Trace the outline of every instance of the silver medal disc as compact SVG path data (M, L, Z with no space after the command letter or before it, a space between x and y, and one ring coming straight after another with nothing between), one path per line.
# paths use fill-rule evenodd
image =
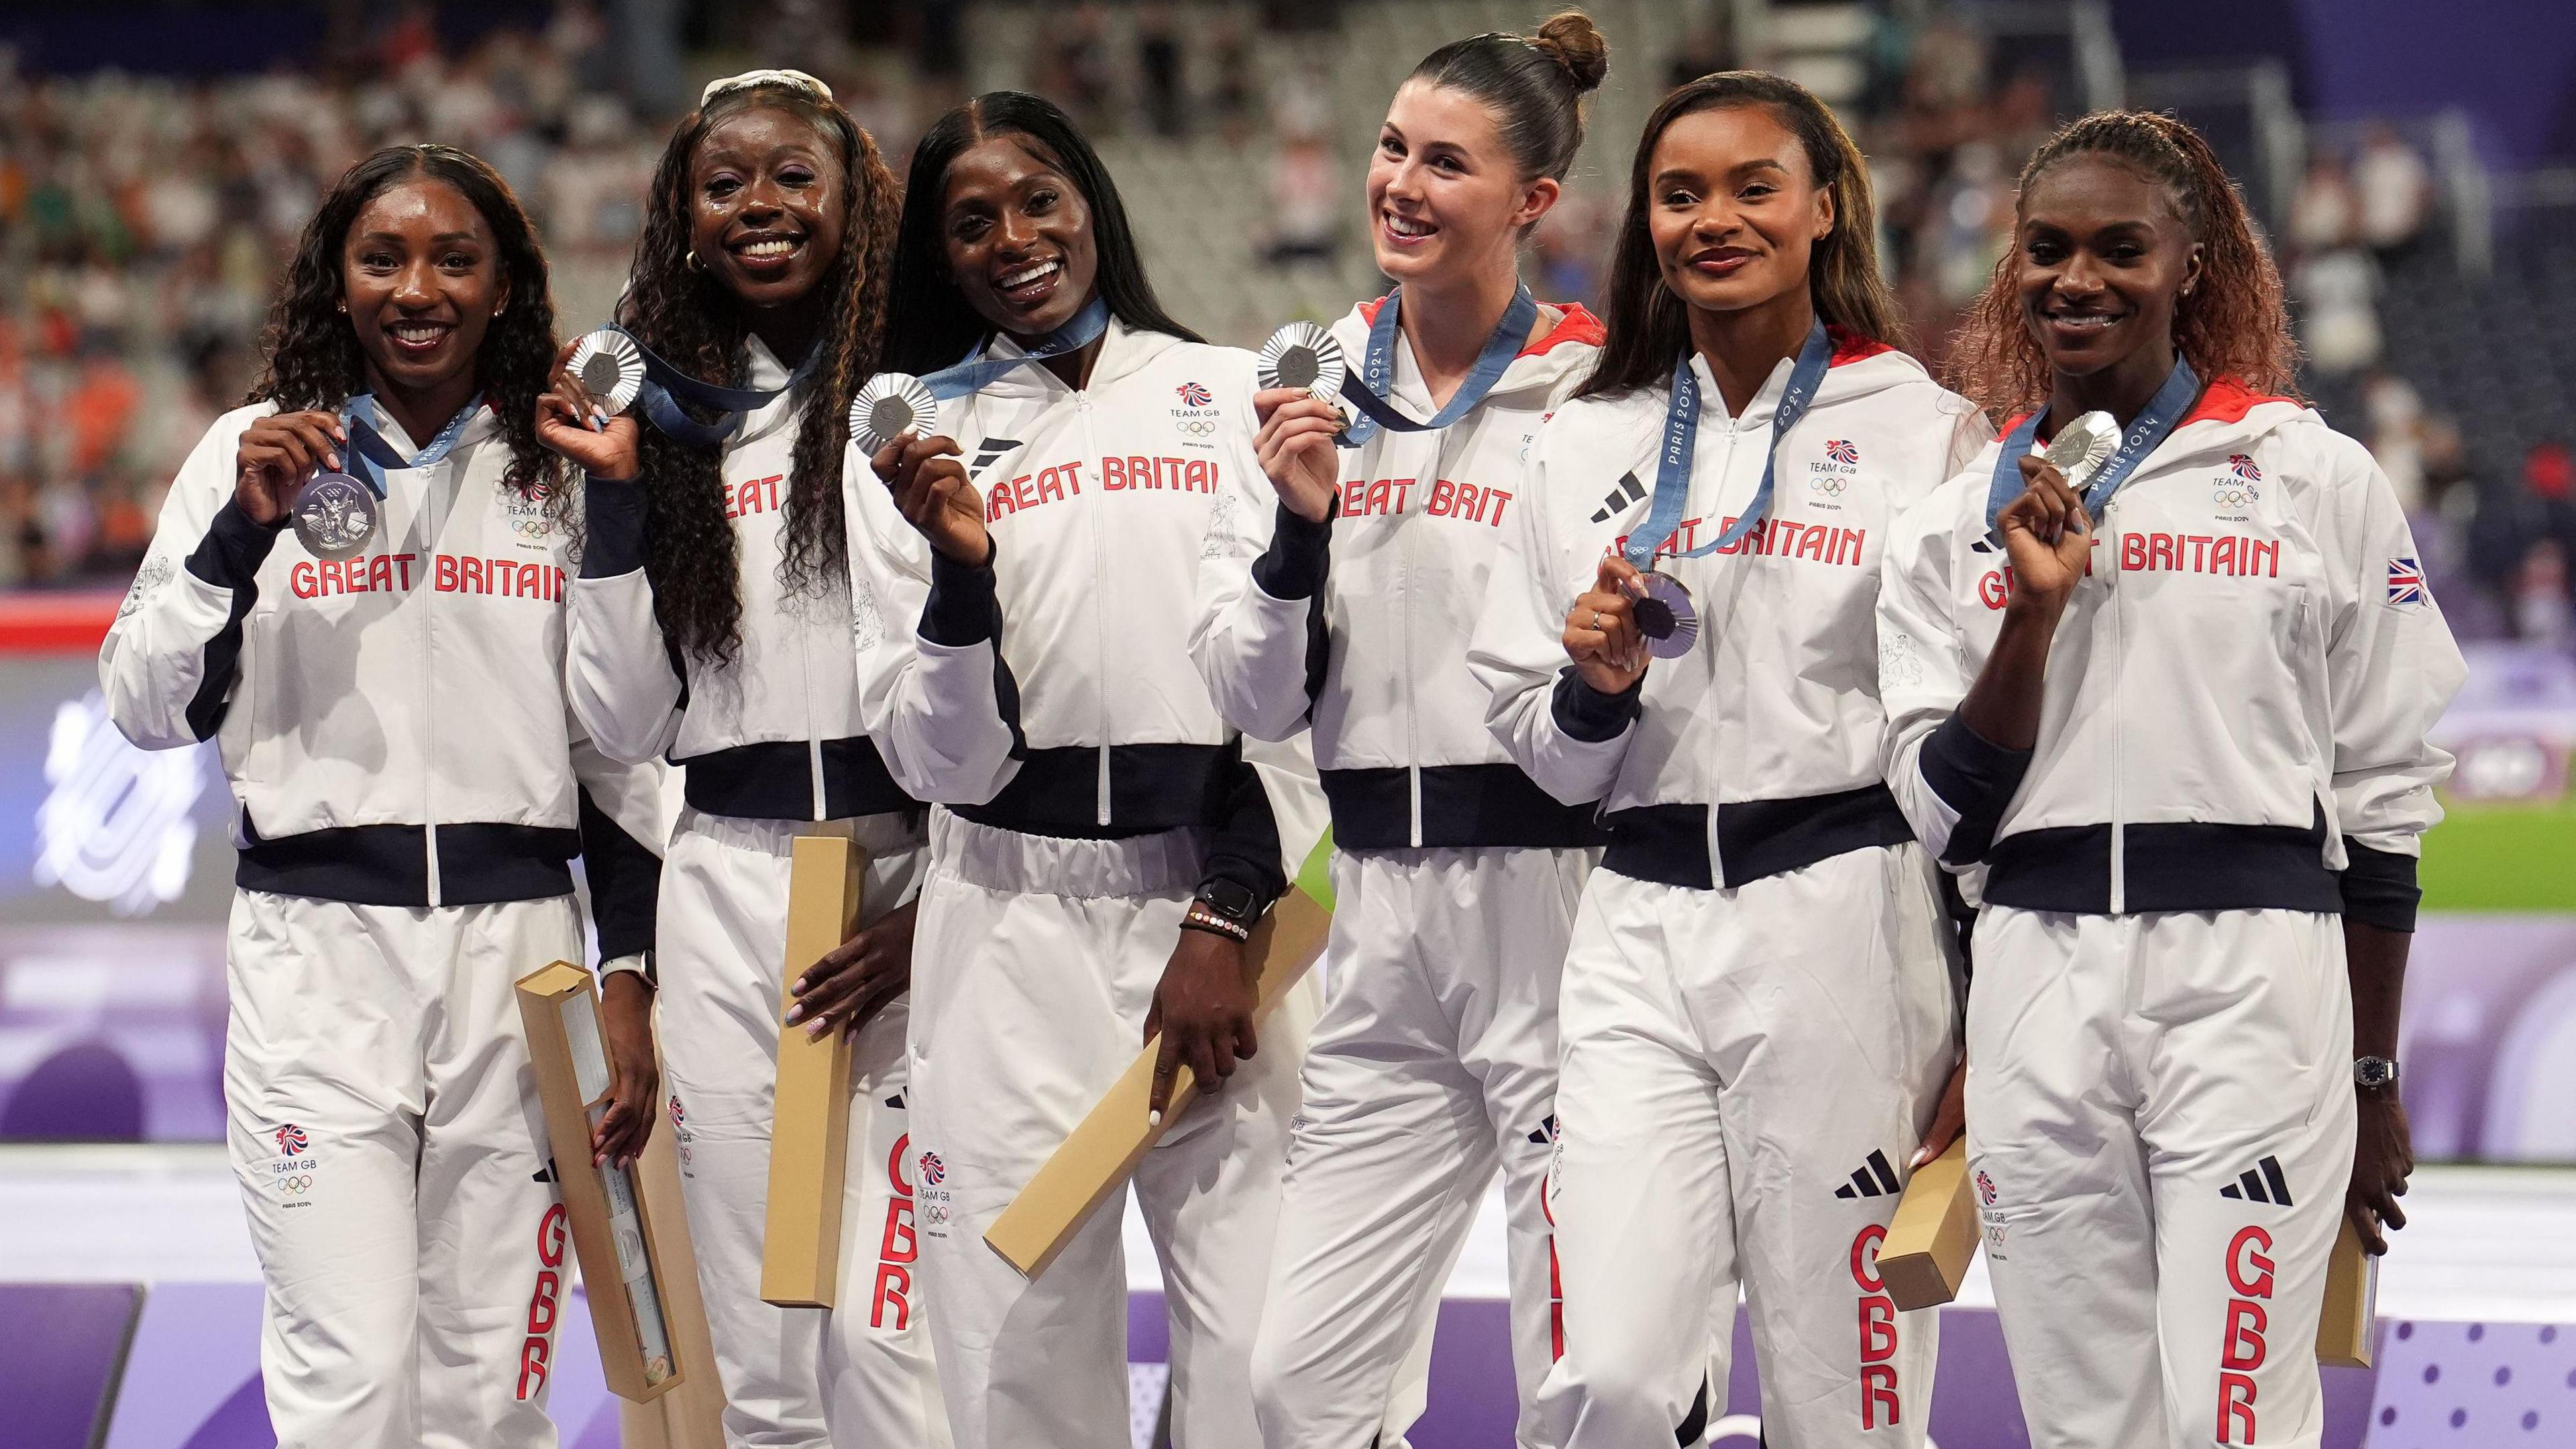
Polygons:
M1271 335L1257 354L1257 382L1262 389L1297 388L1328 402L1339 396L1348 369L1339 343L1325 329L1311 322L1297 322L1281 327Z
M324 472L305 482L297 491L289 508L294 531L307 552L319 559L337 561L357 555L375 538L379 528L378 500L367 484L346 474Z
M645 360L638 345L623 332L604 329L583 336L568 361L569 369L591 396L612 414L621 414L635 401L646 378Z
M1645 574L1643 594L1632 597L1631 611L1653 657L1668 659L1684 656L1694 647L1700 626L1689 591L1680 581L1662 572Z
M886 372L875 375L854 397L850 412L850 434L862 453L872 455L908 432L918 437L928 437L937 424L939 409L938 399L919 378L906 373Z
M2045 449L2045 459L2057 468L2069 487L2080 491L2089 477L2112 455L2120 440L2120 429L2108 411L2097 410L2082 415L2061 428Z

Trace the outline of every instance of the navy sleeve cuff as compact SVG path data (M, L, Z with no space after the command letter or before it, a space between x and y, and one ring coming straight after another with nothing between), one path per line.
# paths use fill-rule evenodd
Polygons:
M209 584L237 590L254 587L257 573L286 525L263 526L251 518L236 499L228 500L213 518L204 539L186 561L187 570Z
M1285 601L1314 598L1327 577L1331 528L1330 515L1322 522L1309 521L1282 503L1277 507L1273 537L1268 549L1253 563L1252 578L1269 597Z
M1941 859L1954 866L1965 866L1983 859L1991 847L2001 817L2029 767L2033 751L2008 749L1985 740L1953 713L1926 741L1921 752L1921 769L1927 785L1960 816Z
M619 481L589 477L584 488L586 528L581 577L588 579L620 577L646 566L646 494L640 479Z
M921 638L943 647L956 648L998 640L1001 621L993 559L998 546L991 545L985 563L971 567L953 562L944 554L933 552L930 588L920 624Z
M1618 737L1641 713L1642 677L1619 695L1603 694L1584 681L1576 667L1568 666L1561 670L1553 692L1551 707L1557 726L1572 738L1587 743L1603 743Z
M1209 883L1220 880L1243 886L1253 896L1256 918L1267 911L1288 886L1276 820L1256 766L1236 760L1223 819L1211 833L1200 884L1202 894Z
M578 793L578 818L586 880L602 961L645 952L654 946L661 858L598 807L587 788Z
M2421 896L2418 880L2418 861L2415 856L2369 848L2348 836L2344 842L2350 863L2339 877L2345 920L2400 933L2413 933Z

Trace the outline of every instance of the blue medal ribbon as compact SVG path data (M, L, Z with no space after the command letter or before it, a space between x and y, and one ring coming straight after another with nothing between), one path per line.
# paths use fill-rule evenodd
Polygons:
M978 342L962 361L920 378L935 398L944 401L976 393L1019 367L1081 350L1104 335L1111 315L1104 299L1096 293L1067 323L1042 337L1015 357L997 358L985 356L989 340Z
M2111 497L2179 423L2199 395L2201 383L2187 361L2178 356L2172 373L2125 431L2120 448L2087 480L2082 499L2089 524L2098 524ZM2047 410L2044 406L2015 426L2004 438L1992 475L1986 515L1990 534L1995 530L2001 513L2028 487L2018 468L2019 459L2030 453Z
M1400 285L1389 292L1372 321L1361 369L1345 374L1340 394L1359 412L1337 441L1344 448L1360 447L1381 427L1398 433L1442 430L1464 417L1487 397L1520 351L1539 316L1538 305L1527 286L1520 286L1471 370L1447 404L1426 421L1415 421L1394 408L1388 399L1392 389L1401 293Z
M1648 570L1659 545L1677 530L1687 503L1700 411L1700 387L1691 352L1685 351L1675 365L1651 509L1645 527L1632 532L1622 554L1637 569ZM1697 557L1735 545L1766 517L1773 497L1777 455L1783 440L1811 405L1831 362L1833 348L1824 324L1815 322L1801 347L1773 417L1773 436L1757 491L1743 514L1714 541L1675 555L1681 558Z
M702 447L719 445L738 432L746 415L801 385L816 369L825 348L814 346L780 387L767 389L725 387L704 382L663 358L622 325L612 325L604 330L617 332L631 340L645 363L646 378L636 397L644 413L659 431L679 442ZM683 411L683 404L715 410L720 415L710 422L700 422Z
M371 393L351 396L340 410L349 445L346 451L347 472L367 485L379 500L387 497L385 471L428 468L445 459L458 443L465 428L484 401L480 395L449 420L424 448L407 461L374 426L375 403Z

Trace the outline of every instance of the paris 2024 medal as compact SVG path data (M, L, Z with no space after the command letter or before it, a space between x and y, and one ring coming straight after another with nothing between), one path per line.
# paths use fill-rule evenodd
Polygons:
M568 361L569 369L586 391L612 415L621 414L634 403L646 380L647 366L640 347L626 333L609 327L584 335Z
M347 474L327 471L319 473L296 489L288 512L299 542L314 558L336 562L359 555L375 538L380 528L379 500L366 483Z
M849 420L851 438L863 454L871 456L907 433L928 438L938 422L939 401L921 379L907 373L881 372L859 390L851 405Z

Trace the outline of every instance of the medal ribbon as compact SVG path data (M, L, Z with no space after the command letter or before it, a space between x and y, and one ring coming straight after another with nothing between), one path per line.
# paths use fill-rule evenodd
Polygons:
M1700 412L1699 380L1687 350L1675 365L1651 509L1645 527L1632 533L1622 555L1637 569L1648 570L1658 546L1678 528L1687 502ZM1773 435L1757 490L1743 514L1714 541L1675 555L1686 559L1733 546L1767 515L1773 495L1777 455L1783 440L1811 405L1830 364L1833 348L1822 321L1815 322L1801 347L1773 416Z
M623 326L613 325L604 330L619 332L633 342L645 363L646 378L636 397L646 416L666 437L700 447L719 445L740 430L744 416L801 385L817 367L824 349L819 344L811 349L781 386L768 389L724 387L702 381L661 357ZM683 404L715 410L721 415L711 422L700 422L681 410Z
M2108 501L2181 420L2200 393L2200 383L2193 369L2179 355L2172 373L2124 433L2121 446L2087 481L2081 498L2089 521L2097 524ZM1991 477L1987 516L1990 533L1995 529L2001 512L2027 489L2017 462L2033 450L2039 424L2048 409L2042 408L2020 422L2005 436Z
M1104 336L1110 316L1105 300L1096 293L1067 323L1042 337L1015 357L999 358L985 356L988 340L979 342L960 362L920 378L935 398L944 401L976 393L1020 367L1077 351Z
M1412 420L1387 401L1392 389L1401 292L1400 285L1391 290L1372 321L1361 370L1345 374L1340 395L1360 412L1337 441L1342 448L1360 447L1381 427L1394 432L1436 431L1452 425L1485 400L1519 352L1539 317L1538 305L1527 286L1519 286L1500 321L1481 350L1473 368L1447 403L1427 421Z
M422 450L407 460L379 433L372 420L376 407L371 393L351 396L341 408L342 423L348 435L347 472L367 485L379 500L387 497L385 471L428 468L445 459L458 443L465 428L485 400L479 395L448 421Z

